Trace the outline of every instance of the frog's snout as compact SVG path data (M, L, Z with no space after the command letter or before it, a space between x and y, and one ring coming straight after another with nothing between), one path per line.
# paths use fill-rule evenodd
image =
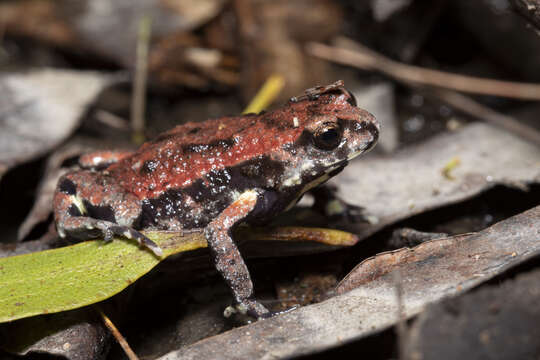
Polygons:
M365 152L370 151L377 143L379 136L380 132L380 128L379 124L375 119L373 116L373 121L368 122L365 127L370 136L368 140L368 143L366 147Z

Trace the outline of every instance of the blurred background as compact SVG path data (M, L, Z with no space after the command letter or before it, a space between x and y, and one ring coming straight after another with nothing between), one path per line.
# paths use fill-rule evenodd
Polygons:
M480 231L540 205L540 0L294 0L0 0L0 201L0 228L2 232L1 257L58 247L50 210L56 180L87 151L133 147L178 124L243 113L258 95L267 99L253 111L276 107L309 88L342 80L363 108L374 114L383 126L378 146L369 154L351 165L331 184L352 204L366 209L371 222L342 225L327 219L290 216L295 225L307 219L313 224L344 229L354 233L362 243L350 249L319 255L320 250L253 246L249 266L259 293L265 296L275 311L318 302L333 294L337 282L368 257L443 236ZM229 292L205 260L167 262L111 301L130 343L143 358L152 359L238 326L222 319L222 310L230 301ZM0 358L33 351L73 359L106 358L111 342L100 321L88 320L89 326L79 336L68 332L81 323L81 314L44 324L47 333L52 325L62 328L57 347L39 340L25 350L0 350ZM376 359L398 358L399 338L387 324L376 324L377 333L347 333L328 346L336 348L313 358L352 357L365 350ZM522 342L513 339L514 312L527 306L505 296L519 292L510 286L502 293L487 296L500 304L514 304L498 338L470 336L475 340L455 347L469 356L482 345L493 358L508 358L495 347L508 339L507 348L537 358L538 337ZM455 339L461 339L462 329L455 324L444 327L422 358L436 358L447 343L447 329L455 329ZM538 267L538 261L495 279L492 284ZM428 267L424 272L411 271L405 275L444 279ZM18 339L35 325L22 323L18 332L5 331ZM520 261L512 249L490 257ZM457 255L451 248L448 254L427 258L426 265ZM522 328L524 335L538 334L538 321ZM114 344L108 359L125 358L120 348ZM424 287L423 295L458 285ZM317 330L330 328L341 321L328 318ZM475 300L471 312L486 308L484 299ZM533 216L524 228L538 229L538 216ZM402 228L415 228L414 236L393 233ZM310 355L308 344L289 356ZM539 292L521 297L537 305ZM259 259L270 253L293 258ZM476 269L468 275L472 282L483 269ZM74 346L88 336L88 348ZM68 340L73 349L61 348ZM503 264L490 266L502 272ZM526 313L522 319L539 319ZM501 231L502 240L511 236ZM538 284L538 272L531 283ZM491 319L489 313L479 320Z
M377 61L358 66L338 65L334 63L355 61L332 48L316 49L312 43L323 43L361 53L391 58L395 62L479 77L528 82L540 81L540 43L534 9L522 11L524 0L446 1L381 0L359 1L301 0L296 1L204 0L139 0L37 1L1 1L0 6L0 68L4 71L17 71L40 68L59 68L105 72L122 71L127 77L126 87L119 86L102 95L83 125L93 131L109 134L123 125L110 119L130 119L131 90L127 84L135 77L137 43L148 44L148 102L145 131L151 136L186 120L194 121L241 112L269 76L277 74L286 82L275 103L280 103L310 87L343 79L347 87L357 94L360 106L374 113L384 124L382 147L388 151L474 119L470 109L458 109L429 88L399 78L400 69ZM537 103L522 99L489 96L477 90L474 99L486 106L517 117L523 122L536 126ZM458 79L466 89L470 83Z

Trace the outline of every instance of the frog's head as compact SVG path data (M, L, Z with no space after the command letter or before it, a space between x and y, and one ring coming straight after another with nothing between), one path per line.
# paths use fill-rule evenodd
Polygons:
M351 159L370 150L377 142L380 126L374 116L357 106L354 96L344 88L342 81L328 86L307 90L305 96L291 99L290 107L288 112L289 120L295 131L291 141L282 146L281 158L286 167L281 175L278 187L284 191L290 190L302 193L327 180L342 170Z

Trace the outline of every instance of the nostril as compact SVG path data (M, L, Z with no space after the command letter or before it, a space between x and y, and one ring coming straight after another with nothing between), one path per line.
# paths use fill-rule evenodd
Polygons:
M365 151L368 151L372 149L376 144L378 140L379 136L379 127L373 122L368 122L364 127L367 131L371 137Z
M378 136L374 136L370 142L368 144L365 150L365 152L367 152L369 151L377 144Z

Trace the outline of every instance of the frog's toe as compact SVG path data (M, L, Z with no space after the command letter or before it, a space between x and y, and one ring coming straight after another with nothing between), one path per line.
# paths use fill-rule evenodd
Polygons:
M236 305L236 309L241 313L246 314L252 317L259 319L268 318L274 314L265 307L257 301L253 299L246 299Z
M107 221L98 220L94 220L96 221L93 221L89 224L87 224L87 229L97 229L101 231L103 238L105 242L111 242L115 233L112 229L114 225L115 224Z
M157 244L141 233L137 231L126 226L114 225L109 228L114 234L118 236L122 236L129 239L136 240L140 245L145 247L152 251L156 256L160 257L164 254L162 250Z
M129 227L116 224L108 221L100 220L93 220L92 222L88 223L86 227L89 229L98 229L101 233L105 242L108 242L112 241L114 236L123 237L129 239L136 240L140 245L145 247L152 251L155 255L161 257L163 253L162 249L155 243L139 232Z

